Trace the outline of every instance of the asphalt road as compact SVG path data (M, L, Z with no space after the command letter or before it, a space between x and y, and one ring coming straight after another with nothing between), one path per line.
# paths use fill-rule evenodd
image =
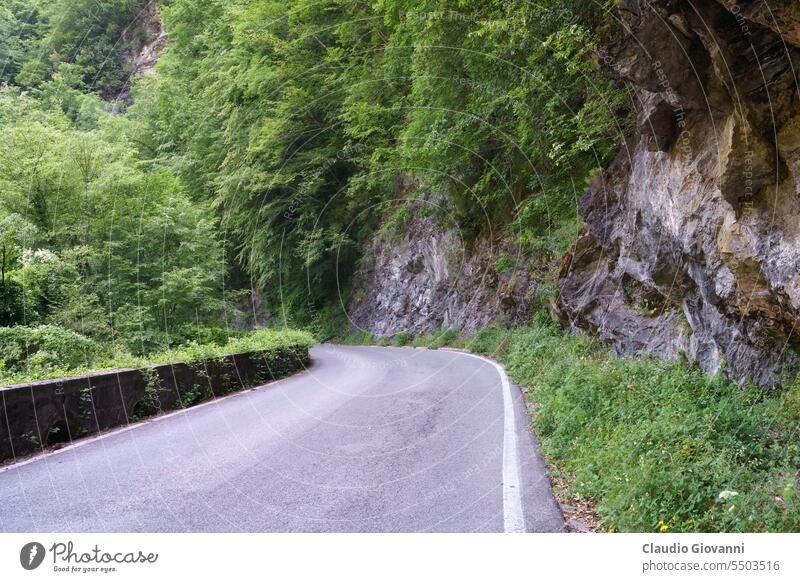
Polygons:
M459 352L396 348L325 346L312 349L313 366L303 373L275 383L121 429L0 469L0 531L7 532L425 532L563 531L563 521L529 430L522 396L493 363Z

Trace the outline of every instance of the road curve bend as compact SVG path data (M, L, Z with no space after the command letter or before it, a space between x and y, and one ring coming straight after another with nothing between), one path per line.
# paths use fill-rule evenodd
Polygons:
M0 532L562 532L565 525L528 425L523 399L495 363L465 353L442 350L321 345L312 350L313 365L304 372L287 379L133 425L0 469Z

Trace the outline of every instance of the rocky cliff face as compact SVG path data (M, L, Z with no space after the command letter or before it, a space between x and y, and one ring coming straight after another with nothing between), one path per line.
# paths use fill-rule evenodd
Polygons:
M622 0L616 14L623 32L608 45L599 59L633 90L638 114L637 129L610 168L595 180L579 204L586 226L560 268L557 314L568 325L598 334L623 353L650 353L673 358L682 353L710 372L724 367L736 379L771 387L797 362L800 306L800 144L800 3L796 0L745 1L723 0Z
M409 202L406 207L408 217L397 233L377 233L355 277L357 282L348 314L352 329L368 331L377 337L392 336L402 332L427 333L442 329L457 329L468 334L495 322L510 325L525 321L529 315L539 285L529 262L518 256L517 248L509 241L495 241L484 239L472 245L465 245L458 229L441 225L436 217L428 212L429 205L422 202Z

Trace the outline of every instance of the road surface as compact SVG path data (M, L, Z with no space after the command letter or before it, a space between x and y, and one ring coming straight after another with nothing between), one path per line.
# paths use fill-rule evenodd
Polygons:
M312 349L313 367L293 377L75 443L67 448L0 469L0 532L468 532L563 531L563 521L529 430L522 396L495 364L461 352L404 348L348 347L324 345Z

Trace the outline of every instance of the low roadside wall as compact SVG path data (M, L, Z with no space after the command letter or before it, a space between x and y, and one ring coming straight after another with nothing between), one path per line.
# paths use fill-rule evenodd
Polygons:
M0 387L0 462L41 450L48 446L71 441L80 437L129 423L163 412L188 407L201 401L272 381L300 370L310 363L308 349L287 347L260 352L238 353L215 359L148 366L140 369L122 369L69 378L43 381Z

